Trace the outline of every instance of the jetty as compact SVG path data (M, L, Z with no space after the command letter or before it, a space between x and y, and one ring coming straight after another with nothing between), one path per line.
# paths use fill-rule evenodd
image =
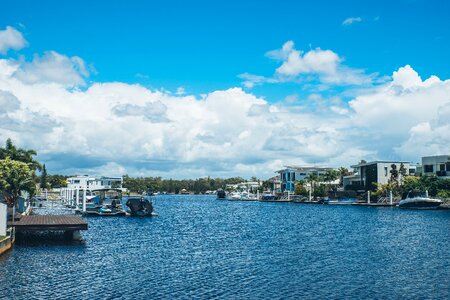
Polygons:
M21 217L20 220L13 222L15 223L10 222L9 226L14 226L16 233L27 232L35 232L39 231L43 232L48 231L63 231L65 237L70 239L77 240L81 239L80 230L88 230L88 224L84 219L77 215L27 215Z

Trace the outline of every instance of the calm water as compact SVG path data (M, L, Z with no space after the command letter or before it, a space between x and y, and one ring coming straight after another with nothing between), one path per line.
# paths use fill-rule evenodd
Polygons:
M210 196L159 196L153 201L159 217L148 218L112 217L108 218L94 217L88 218L89 230L82 233L87 243L83 245L16 245L13 251L0 259L0 298L17 299L49 299L53 298L94 299L138 299L147 298L254 299L318 298L337 299L347 298L432 299L449 299L450 285L450 266L449 211L411 211L388 208L375 208L344 206L306 205L290 203L272 203L219 201Z

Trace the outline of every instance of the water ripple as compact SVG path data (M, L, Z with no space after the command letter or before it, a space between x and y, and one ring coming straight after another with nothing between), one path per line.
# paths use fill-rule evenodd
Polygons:
M160 216L153 218L108 217L88 218L89 230L83 233L85 244L67 245L48 243L38 245L17 244L12 252L0 258L0 298L13 299L274 299L324 298L331 299L354 298L403 298L426 299L449 298L449 211L409 211L387 208L374 209L365 207L310 205L287 203L233 202L219 201L207 196L159 196L153 201Z

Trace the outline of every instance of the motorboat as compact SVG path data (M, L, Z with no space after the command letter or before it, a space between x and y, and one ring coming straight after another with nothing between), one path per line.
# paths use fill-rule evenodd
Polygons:
M398 203L399 208L418 209L437 209L443 202L442 200L428 197L428 195L424 193L419 193L411 191Z
M86 211L84 212L86 215L103 216L123 216L127 213L123 210L122 203L122 189L114 189L112 188L108 189L103 189L90 190L90 195L86 197Z
M153 211L153 207L152 202L147 198L149 197L129 197L126 203L126 204L130 210L130 215L135 216L152 216Z
M226 192L222 189L218 189L216 195L217 195L217 199L226 199Z

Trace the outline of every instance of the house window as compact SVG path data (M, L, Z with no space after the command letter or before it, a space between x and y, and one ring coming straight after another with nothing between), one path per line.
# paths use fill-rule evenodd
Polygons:
M446 171L449 172L450 172L450 162L446 162Z
M296 177L294 172L293 174L292 172L292 181L295 181L295 177Z
M409 169L409 173L410 175L414 175L415 173L415 169Z
M76 184L80 183L80 180L74 180L75 185Z
M424 172L426 173L430 173L434 172L434 170L433 165L424 165Z
M388 167L384 167L384 176L387 177L388 175Z
M445 171L445 164L440 164L440 171Z

